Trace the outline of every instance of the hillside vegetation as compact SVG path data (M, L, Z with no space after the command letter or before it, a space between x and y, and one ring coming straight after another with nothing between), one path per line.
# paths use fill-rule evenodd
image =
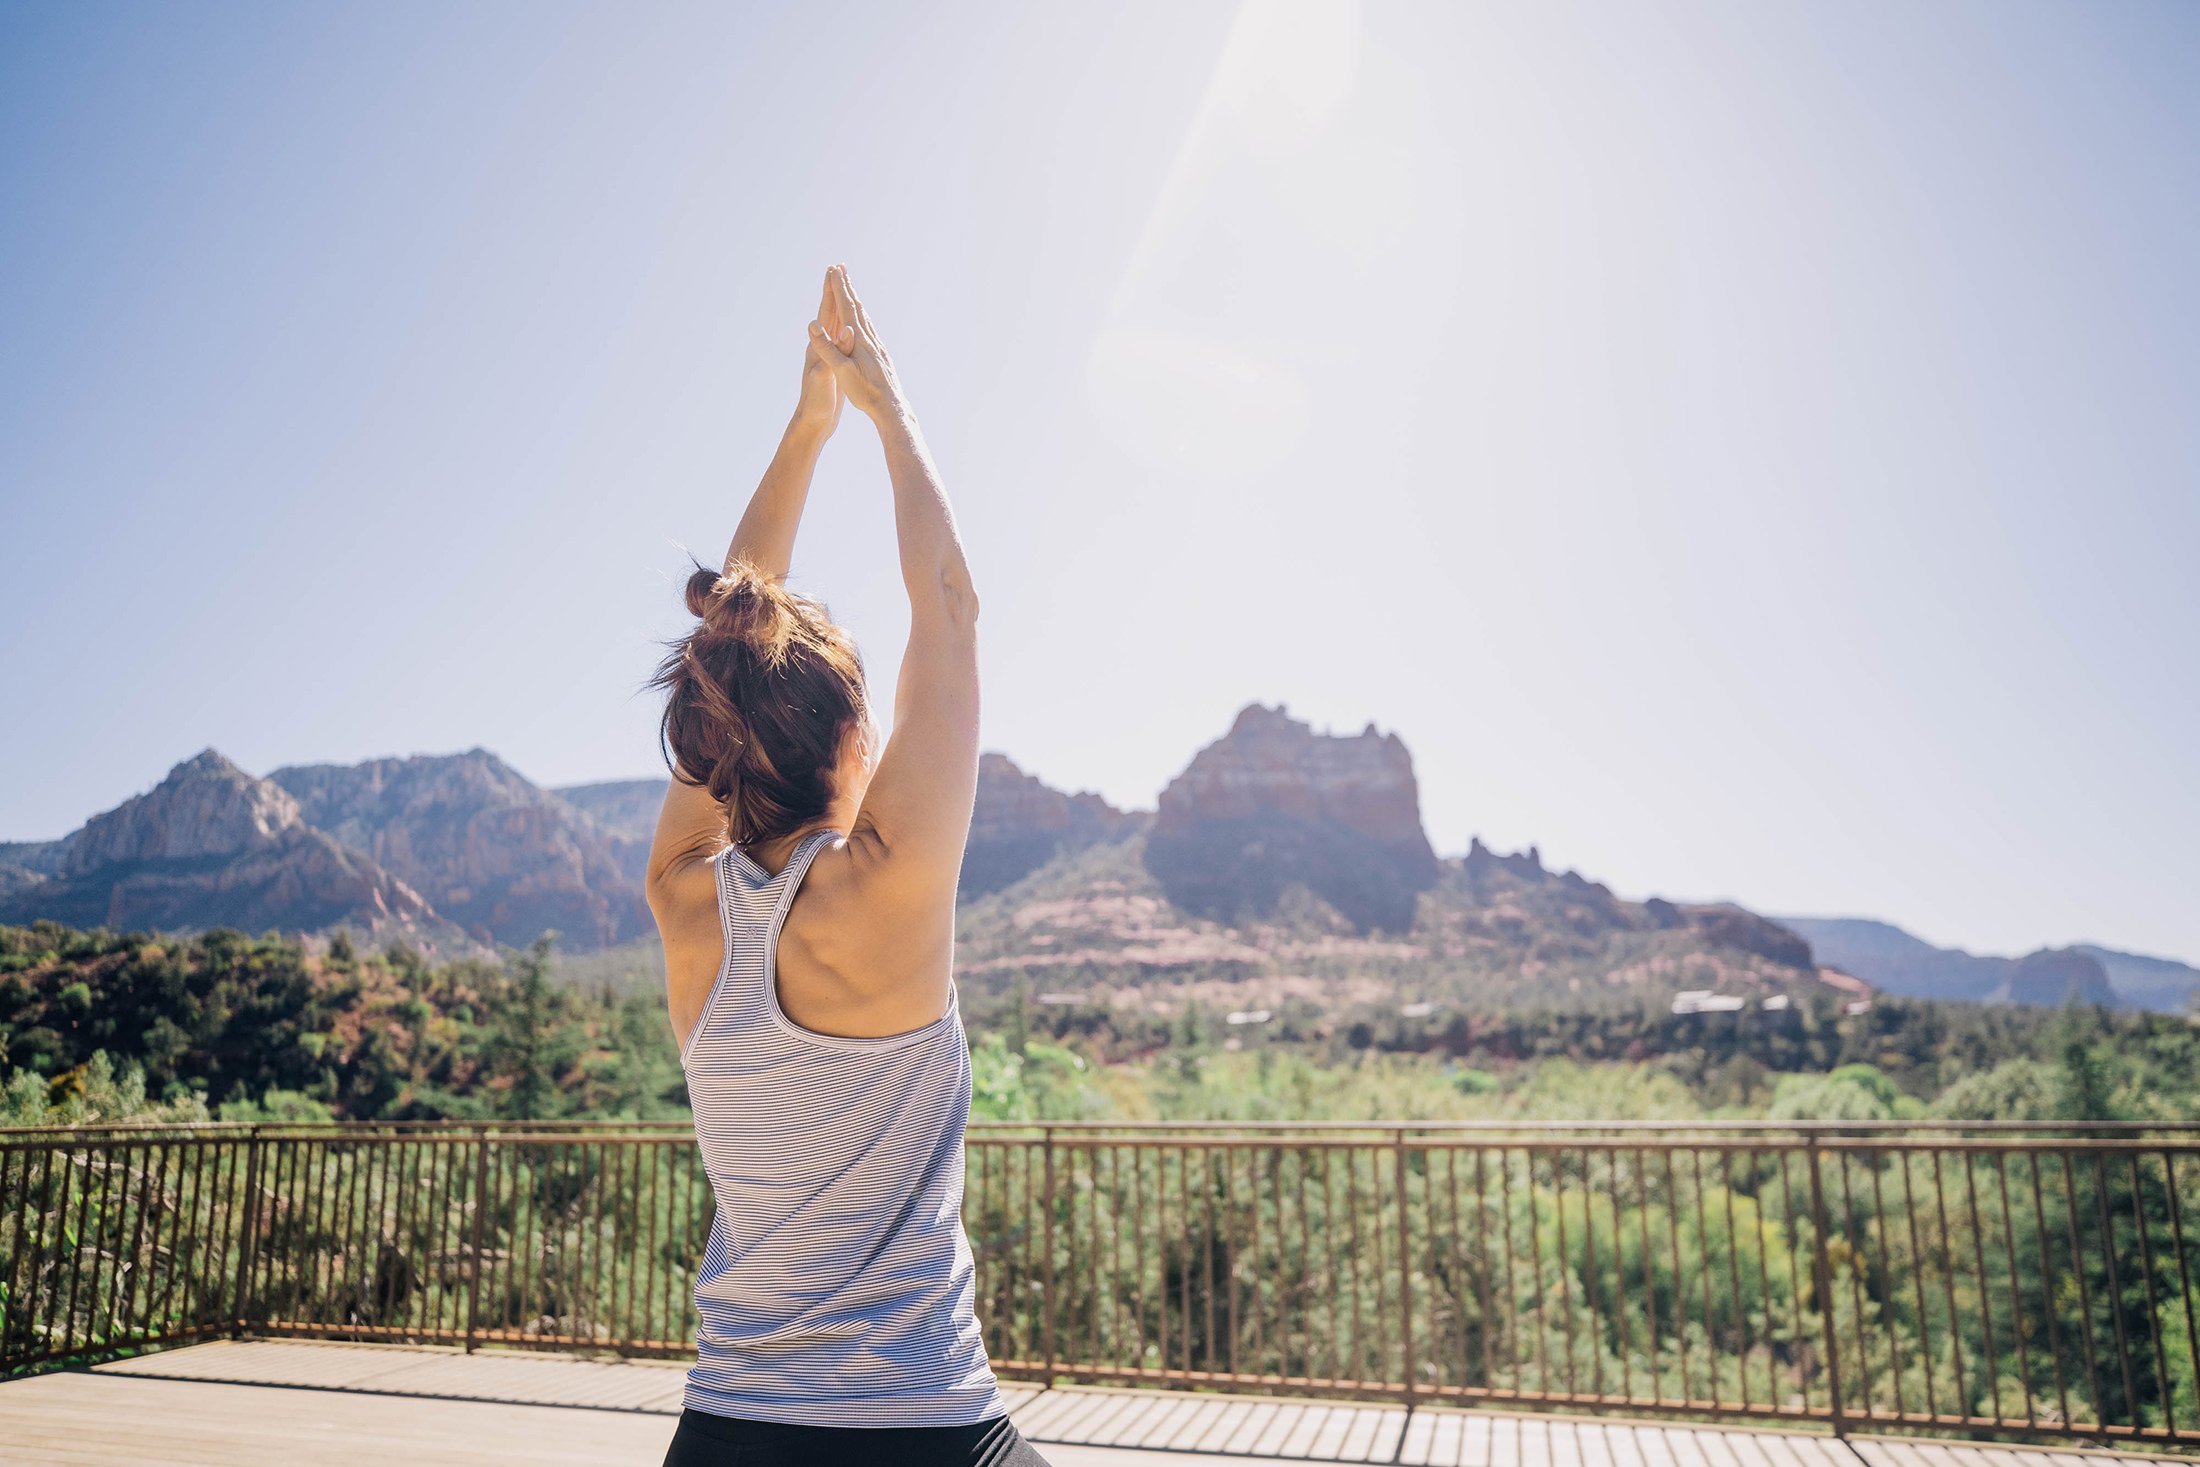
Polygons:
M2186 1022L2147 1014L1887 1000L1857 1015L1826 998L1781 1010L1675 1015L1661 1004L1609 1005L1594 1013L1522 1003L1477 1009L1444 1003L1407 1017L1388 999L1327 1009L1302 999L1254 1024L1188 990L1171 1008L1044 1003L1022 977L967 999L978 1116L1002 1119L1539 1119L1709 1116L2189 1119L2200 1092L2200 1038ZM686 1115L686 1093L657 988L559 980L547 941L492 961L427 962L408 948L309 950L294 939L217 931L184 940L41 925L0 928L0 1078L12 1124L133 1114L249 1118L666 1118Z

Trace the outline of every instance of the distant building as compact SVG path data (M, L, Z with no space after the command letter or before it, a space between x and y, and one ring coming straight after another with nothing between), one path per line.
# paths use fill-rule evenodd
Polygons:
M1745 1001L1741 996L1717 994L1710 990L1684 990L1675 994L1670 1011L1676 1015L1697 1013L1738 1011L1744 1007Z
M1036 996L1036 1002L1042 1005L1063 1006L1075 1006L1084 1002L1084 997L1080 994L1060 992L1042 992Z
M1269 1022L1273 1017L1272 1011L1267 1009L1232 1011L1226 1017L1226 1023L1233 1025L1257 1024Z
M1430 1016L1435 1010L1436 1006L1433 1002L1425 1001L1420 1001L1402 1005L1399 1011L1402 1016L1408 1018L1420 1018Z
M1760 1006L1763 1011L1772 1012L1787 1010L1791 1005L1790 995L1782 994L1776 994L1767 997L1763 1000Z

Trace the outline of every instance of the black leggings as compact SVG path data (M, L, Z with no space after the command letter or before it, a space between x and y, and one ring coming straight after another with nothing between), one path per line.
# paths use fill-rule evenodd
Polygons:
M961 1427L860 1428L789 1424L724 1417L691 1409L684 1410L662 1467L882 1467L1049 1467L1045 1460L1020 1434L1007 1415Z

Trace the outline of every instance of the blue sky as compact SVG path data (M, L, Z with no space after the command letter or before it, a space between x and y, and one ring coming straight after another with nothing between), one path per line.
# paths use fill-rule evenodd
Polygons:
M2198 959L2200 413L2200 13L2182 4L1299 4L1098 6L0 6L0 576L0 839L56 836L212 743L249 768L487 745L545 784L654 773L653 642L677 632L683 548L716 558L786 416L823 264L845 259L898 361L951 489L984 605L985 740L1052 783L1141 806L1247 701L1282 702L1321 728L1397 730L1414 752L1438 849L1528 844L1631 895L1730 896L1767 911L1880 914L1935 940L2002 952L2086 938ZM794 574L857 631L883 703L906 629L879 451L851 414L821 469Z

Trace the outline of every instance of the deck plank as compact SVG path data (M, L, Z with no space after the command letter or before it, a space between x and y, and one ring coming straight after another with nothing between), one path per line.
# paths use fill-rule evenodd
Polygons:
M1274 1451L1276 1456L1305 1458L1311 1456L1316 1444L1337 1408L1327 1403L1313 1402L1295 1420L1290 1431Z
M1245 1444L1241 1439L1255 1416L1257 1408L1264 1404L1247 1399L1229 1401L1209 1427L1192 1442L1189 1449L1204 1452L1242 1452Z
M1095 1445L1118 1446L1137 1441L1166 1406L1166 1400L1153 1393L1115 1393L1108 1398L1114 1402L1104 1424L1092 1439Z
M95 1462L272 1467L310 1460L317 1467L400 1460L435 1467L482 1463L652 1462L660 1458L682 1404L684 1364L588 1359L545 1353L278 1340L221 1340L110 1364L0 1384L0 1452L8 1461L69 1467ZM2103 1467L2104 1458L1986 1443L1859 1439L1850 1448L1824 1434L1498 1413L1447 1406L1409 1412L1397 1405L1092 1387L1039 1388L1015 1382L1003 1386L1018 1424L1056 1467L1148 1467L1191 1461L1210 1467L1278 1461L1378 1462L1425 1467Z
M675 1424L665 1416L458 1400L412 1399L395 1408L390 1397L339 1390L246 1385L91 1372L62 1372L0 1386L0 1432L10 1462L30 1467L66 1467L127 1462L152 1467L268 1467L310 1461L317 1467L375 1467L392 1462L440 1464L470 1461L489 1467L588 1467L606 1462L660 1461Z
M1497 1421L1488 1416L1477 1413L1473 1415L1462 1415L1457 1449L1449 1467L1491 1467Z
M1127 1408L1128 1403L1119 1397L1099 1392L1070 1397L1068 1407L1052 1417L1045 1429L1049 1439L1069 1443L1089 1443ZM1020 1412L1012 1409L1011 1413L1027 1435L1038 1428L1038 1405L1034 1404ZM1028 1429L1023 1425L1028 1419L1032 1424Z
M1273 1457L1282 1455L1284 1446L1303 1420L1315 1409L1312 1403L1300 1401L1278 1402L1280 1408L1266 1417L1261 1431L1248 1449L1251 1455Z
M1396 1461L1411 1467L1420 1467L1429 1462L1433 1450L1437 1429L1443 1417L1438 1413L1424 1411L1414 1413L1408 1420L1405 1433L1399 1444Z

